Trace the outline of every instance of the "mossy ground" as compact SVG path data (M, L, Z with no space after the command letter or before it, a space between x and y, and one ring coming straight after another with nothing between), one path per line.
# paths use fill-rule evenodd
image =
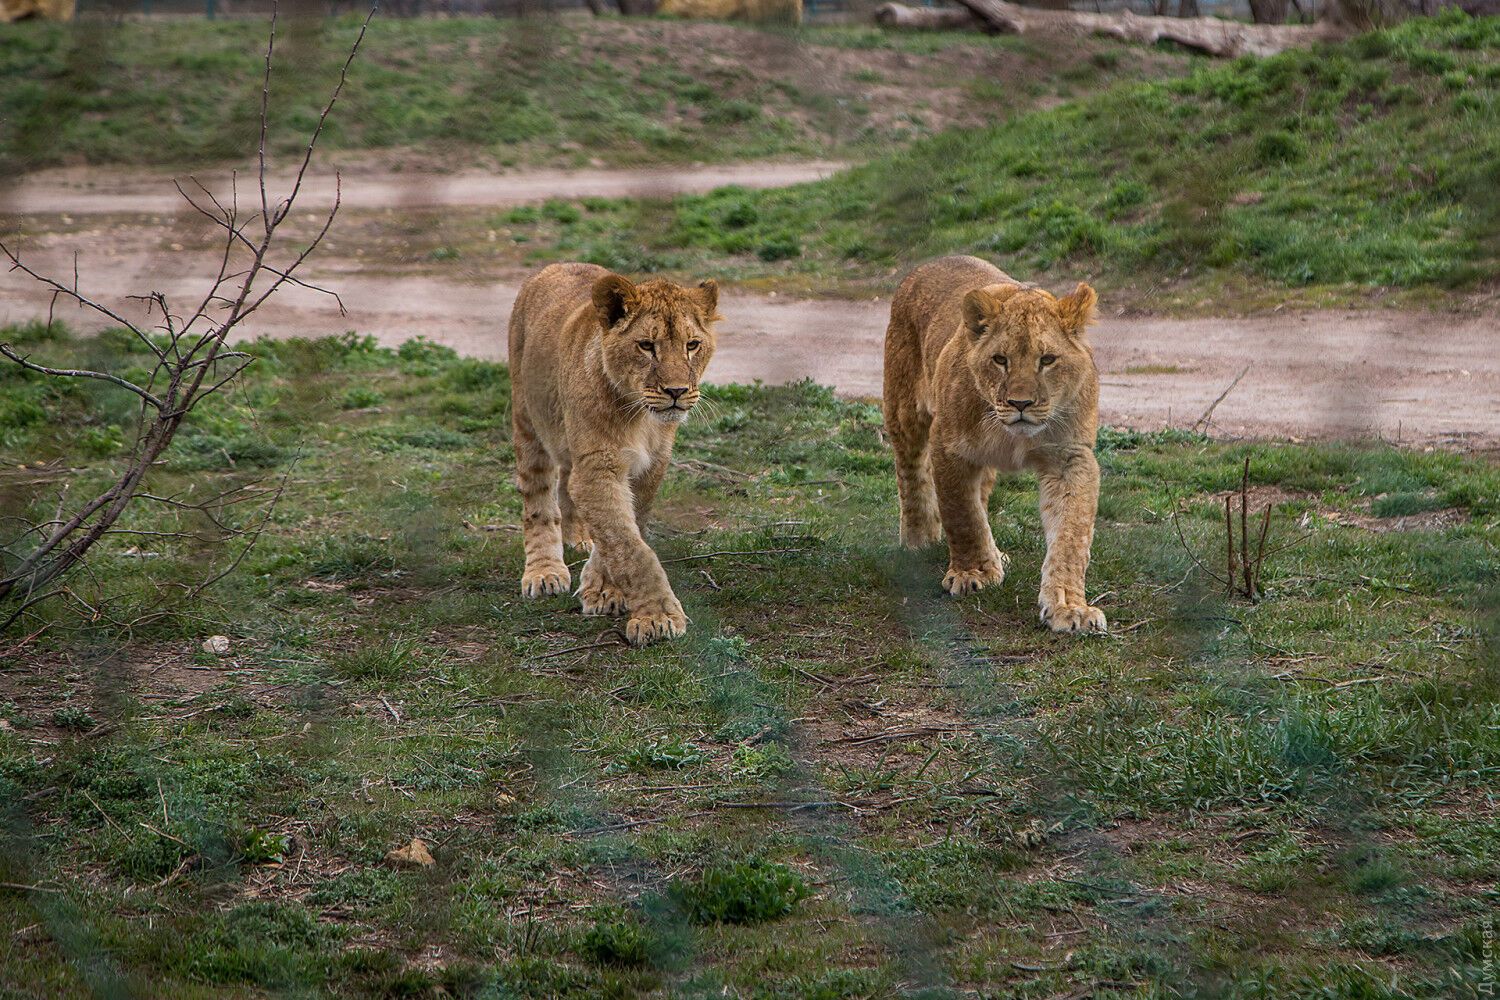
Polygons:
M1478 997L1494 980L1500 742L1496 649L1500 471L1479 458L1376 447L1217 442L1183 432L1102 435L1105 482L1089 590L1114 623L1109 638L1055 638L1037 624L1034 605L1042 547L1032 481L1002 479L991 506L998 543L1014 557L1005 586L963 601L939 596L942 553L898 550L893 477L876 408L811 386L714 388L684 430L652 540L693 620L685 640L638 651L618 646L609 621L580 617L575 600L521 601L506 370L416 341L393 353L356 339L262 344L244 385L195 419L151 483L158 496L285 478L285 492L258 545L236 571L198 599L172 606L173 584L202 579L238 550L189 513L146 503L126 519L134 531L192 530L201 540L113 536L58 600L0 638L0 996L150 996L761 996ZM118 461L130 401L88 384L62 389L3 369L0 492L6 514L49 515L60 487L80 497ZM1264 601L1227 601L1188 554L1219 564L1222 506L1248 455L1257 496L1275 505ZM4 334L51 360L142 365L128 339L50 340L34 328ZM385 859L416 836L430 845L437 866L413 871ZM215 632L232 638L225 658L198 649Z

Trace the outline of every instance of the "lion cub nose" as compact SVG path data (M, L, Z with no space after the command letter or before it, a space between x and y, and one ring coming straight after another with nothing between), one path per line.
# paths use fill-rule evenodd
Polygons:
M689 391L690 387L685 386L679 387L663 387L663 391L670 396L674 402L678 401L681 397Z
M1031 399L1018 400L1016 399L1007 399L1006 404L1019 412L1023 411L1028 407L1034 404L1035 400Z

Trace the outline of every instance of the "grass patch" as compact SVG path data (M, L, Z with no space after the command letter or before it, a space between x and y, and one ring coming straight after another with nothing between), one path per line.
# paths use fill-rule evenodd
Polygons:
M820 182L767 192L728 188L640 211L620 205L604 224L588 217L560 228L558 250L604 262L730 268L742 276L876 274L941 253L968 252L995 259L1024 278L1086 274L1120 285L1142 274L1222 283L1232 277L1276 287L1450 287L1486 281L1495 273L1500 150L1500 18L1471 18L1455 11L1335 45L1199 67L1182 79L1152 83L1121 83L1057 108L1034 111L994 126L953 128Z
M754 924L776 919L790 914L797 903L808 895L808 888L800 876L787 866L761 861L741 861L709 867L695 881L676 887L673 896L692 921L702 924L719 923Z
M168 507L132 511L133 535L104 539L88 572L68 580L78 605L50 603L0 643L0 935L0 981L18 995L626 996L659 993L842 997L900 996L925 983L935 995L1285 997L1463 997L1484 982L1500 853L1491 792L1500 773L1496 661L1500 472L1484 458L1359 446L1216 442L1186 431L1101 433L1104 486L1089 585L1115 626L1110 638L1056 638L1035 621L1043 536L1031 477L1002 477L990 504L997 541L1013 558L1005 586L962 601L941 596L942 553L898 550L894 483L877 409L813 385L706 387L714 406L688 421L650 535L693 622L682 641L636 651L608 641L610 623L578 616L574 598L522 601L506 367L459 358L420 340L394 351L347 338L257 344L243 390L196 414L184 433L267 441L295 459L285 496L260 543L216 589L163 615L161 589L203 578L227 553L185 534ZM7 511L50 517L58 488L37 469L64 468L78 496L120 460L79 451L90 430L125 418L112 386L53 387L0 368L0 396L33 398L46 419L11 429L0 448ZM1301 540L1268 559L1262 603L1226 602L1186 552L1221 552L1220 492L1236 487L1247 456L1254 487L1276 488L1273 545ZM263 479L266 469L171 461L151 471L158 496ZM110 335L40 345L50 364L140 363L131 341ZM1377 533L1344 516L1415 509L1439 500L1465 517ZM387 856L419 837L436 864L409 868ZM225 658L200 651L212 633L231 638Z
M376 18L321 142L325 149L419 148L417 159L449 156L492 165L726 161L770 157L848 156L929 133L951 121L992 118L994 102L964 93L959 68L1046 79L1057 60L1001 41L956 32L925 39L882 37L879 46L850 42L865 35L840 28L770 29L635 19ZM246 158L255 150L266 27L257 19L112 21L84 19L74 24L17 23L0 50L0 165L12 171L71 162L171 165ZM355 36L358 18L283 18L278 46L281 70L271 91L273 153L299 153ZM1088 41L1065 55L1065 65L1105 51L1119 59L1117 75L1163 72L1185 61L1177 56L1140 50L1121 60L1114 43ZM452 260L461 252L452 246L435 248L432 260ZM825 71L830 61L851 66L851 75ZM871 86L882 86L878 105L867 98Z

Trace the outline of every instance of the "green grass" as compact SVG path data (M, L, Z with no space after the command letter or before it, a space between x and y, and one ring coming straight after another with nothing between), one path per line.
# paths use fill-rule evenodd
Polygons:
M893 476L875 408L814 386L716 386L684 429L652 539L693 621L684 640L639 651L609 644L611 622L580 617L573 597L522 602L507 370L416 340L393 352L356 337L260 344L243 388L196 414L150 484L158 496L286 477L286 492L256 549L204 596L164 610L160 588L203 578L239 548L175 507L138 506L124 526L162 534L108 537L71 590L0 640L0 996L563 996L950 997L1475 998L1492 981L1500 840L1492 796L1500 770L1496 624L1500 617L1500 470L1485 459L1378 447L1216 442L1185 432L1101 434L1104 487L1089 588L1115 626L1111 638L1055 638L1035 621L1041 537L1033 480L1002 478L991 504L998 544L1014 558L1004 587L962 601L941 597L942 552L898 550ZM133 409L111 386L53 384L2 368L0 399L32 401L45 415L0 429L0 492L6 513L50 517L61 483L81 497L123 457L120 446L79 449ZM1247 455L1254 484L1280 487L1262 604L1226 601L1184 548L1215 565L1222 541L1216 493L1236 486ZM39 362L144 364L130 338L32 340ZM1333 517L1432 508L1454 508L1439 529L1373 532ZM419 836L438 864L415 871L385 859ZM209 634L231 637L225 658L199 651Z
M1111 86L1059 108L1036 110L988 128L957 127L817 183L759 193L731 188L670 203L599 205L578 220L545 228L537 256L579 256L612 266L726 270L742 277L806 275L812 281L873 275L941 253L975 252L1026 278L1095 278L1108 286L1159 285L1189 276L1210 292L1236 282L1290 290L1307 286L1358 289L1462 286L1492 280L1500 255L1496 191L1500 185L1500 18L1469 18L1455 11L1335 45L1197 68L1183 79Z
M952 118L994 120L995 102L965 89L973 72L1027 80L1008 95L1009 108L1116 76L1161 73L1186 61L1182 57L1093 40L1059 56L1018 41L957 33L914 38L844 28L780 30L635 19L376 18L323 138L323 149L402 149L419 165L505 166L540 162L567 165L736 160L765 157L849 156L930 133ZM256 146L266 24L259 20L18 23L0 39L0 165L13 170L79 162L188 166L249 157ZM283 20L271 97L273 153L299 153L356 34L357 19Z

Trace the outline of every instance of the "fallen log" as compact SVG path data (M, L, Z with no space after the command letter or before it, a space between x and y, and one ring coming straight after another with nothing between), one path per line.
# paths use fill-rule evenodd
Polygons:
M889 2L881 5L874 12L875 22L886 27L913 30L994 30L971 11L963 7L914 7L898 2Z
M1102 35L1149 45L1164 39L1217 57L1232 58L1243 55L1268 56L1285 50L1346 37L1350 29L1330 21L1309 25L1277 25L1241 23L1214 18L1179 18L1136 15L1128 11L1117 14L1101 14L1025 7L1002 0L955 0L973 20L940 26L962 28L980 22L980 29L1010 34L1033 32ZM918 29L938 27L931 15L944 11L927 8L914 8L893 0L877 9L876 22L890 27Z

